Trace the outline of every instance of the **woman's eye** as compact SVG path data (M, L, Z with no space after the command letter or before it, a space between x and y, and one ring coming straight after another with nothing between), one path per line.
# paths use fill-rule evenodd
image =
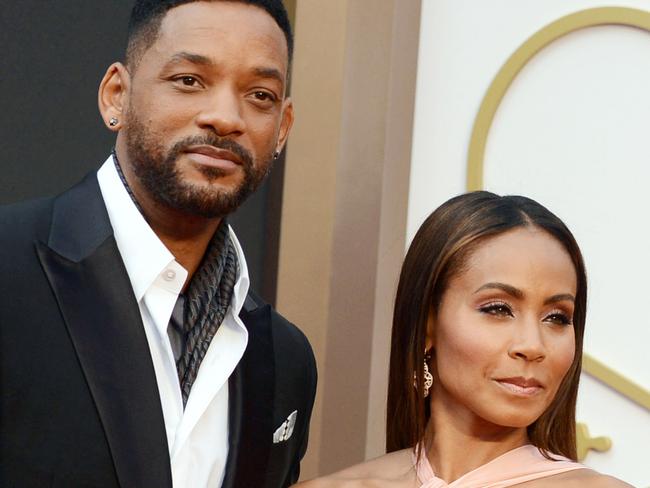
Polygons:
M546 316L545 321L560 325L570 325L573 323L567 314L559 312L555 312Z
M490 304L483 306L479 308L480 312L491 315L503 317L508 316L513 316L512 310L510 308L507 304L499 303L493 303L495 304Z

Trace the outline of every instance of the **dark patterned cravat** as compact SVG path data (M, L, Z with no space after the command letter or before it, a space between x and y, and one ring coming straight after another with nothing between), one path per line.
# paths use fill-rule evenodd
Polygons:
M219 226L210 243L199 268L193 276L186 293L185 315L184 319L185 343L181 356L177 362L177 369L179 376L184 405L186 404L192 386L198 374L198 370L212 340L224 318L230 305L237 276L238 266L237 255L229 235L229 228L224 218Z
M146 220L145 216L140 205L135 197L133 192L128 183L125 177L118 159L115 149L113 149L111 153L116 170L121 181L123 185L130 197L132 201L138 210Z
M183 323L179 324L179 318L172 316L168 327L173 329L172 333L185 335L181 339L182 350L176 363L184 406L186 405L192 386L197 377L199 368L212 340L224 318L230 305L238 272L238 262L237 255L229 234L229 227L224 217L209 244L200 265L192 277L184 298L184 314ZM125 178L114 150L113 158L117 172L125 188L141 214L143 212Z

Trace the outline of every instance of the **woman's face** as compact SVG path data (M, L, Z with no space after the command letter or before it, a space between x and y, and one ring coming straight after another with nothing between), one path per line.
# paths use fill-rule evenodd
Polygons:
M574 328L572 322L577 283L575 270L569 254L555 238L537 227L520 227L489 239L479 245L470 256L460 274L452 278L442 298L438 313L430 320L427 346L433 348L434 383L432 401L433 415L442 415L441 408L450 415L475 425L489 424L517 428L526 427L539 418L554 398L561 382L572 363L575 352Z

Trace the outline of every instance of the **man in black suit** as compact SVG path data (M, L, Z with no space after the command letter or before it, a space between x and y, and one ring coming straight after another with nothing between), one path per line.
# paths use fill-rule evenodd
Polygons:
M293 121L293 107L285 92L292 49L292 34L281 0L137 0L130 20L126 62L110 65L99 88L99 107L107 127L117 133L115 149L100 169L60 196L0 208L0 486L19 487L283 487L297 480L306 445L316 382L315 360L305 336L249 290L245 260L236 238L225 219L258 186L283 147Z

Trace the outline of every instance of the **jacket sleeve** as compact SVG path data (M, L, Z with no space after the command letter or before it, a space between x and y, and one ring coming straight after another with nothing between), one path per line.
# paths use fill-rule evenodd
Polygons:
M317 367L313 353L309 344L305 338L307 345L309 356L309 364L308 368L310 373L310 382L308 391L309 399L308 409L305 413L305 419L302 426L300 447L289 471L287 478L283 484L283 487L288 487L298 482L300 474L300 463L306 452L308 444L310 421L315 398L317 382Z

